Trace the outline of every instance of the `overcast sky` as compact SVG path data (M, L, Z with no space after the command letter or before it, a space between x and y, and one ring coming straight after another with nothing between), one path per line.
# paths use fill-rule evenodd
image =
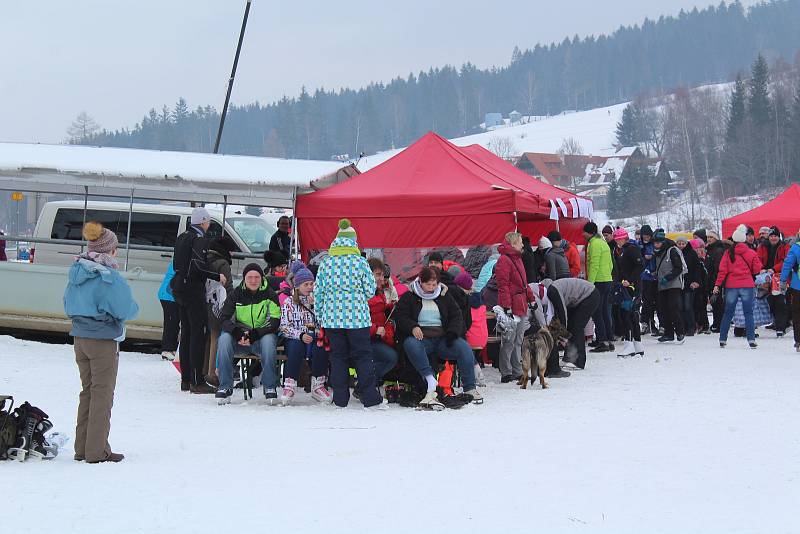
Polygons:
M72 119L84 109L104 128L132 127L152 107L171 106L182 95L192 107L209 104L221 109L246 0L57 0L3 1L0 44L0 141L61 142ZM570 36L608 33L619 26L712 3L692 0L560 0L555 2L536 0L406 0L402 2L306 0L302 1L254 0L232 98L234 103L264 102L298 94L300 89L353 87L447 64L460 65L468 60L480 67L508 64L514 45L524 49Z

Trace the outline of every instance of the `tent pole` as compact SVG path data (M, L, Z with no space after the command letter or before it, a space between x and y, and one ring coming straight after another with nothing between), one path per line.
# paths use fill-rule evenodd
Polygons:
M514 226L515 224L514 232L518 232L518 214L516 211L513 213L514 217Z
M130 251L130 239L131 235L132 215L132 209L134 192L134 188L131 188L130 195L129 207L128 220L126 240L126 250L125 267L125 271L127 271L128 267Z
M296 211L296 203L297 199L298 187L294 187L292 198L292 223L293 221L292 230L290 248L291 253L293 254L296 259L299 259L299 254L298 233Z
M85 227L87 215L88 205L88 186L84 185L84 198L83 221L83 226ZM81 248L81 254L85 253L84 252L84 246L82 243Z
M227 199L227 195L223 195L223 206L222 227L222 237L224 237L226 233L225 224L226 226L226 216L228 200Z

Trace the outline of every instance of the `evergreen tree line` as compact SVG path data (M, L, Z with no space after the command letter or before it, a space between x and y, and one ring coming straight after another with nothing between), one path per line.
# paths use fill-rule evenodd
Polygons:
M772 56L790 58L800 49L800 32L796 32L800 13L800 0L776 0L745 9L738 1L658 19L619 29L609 36L574 38L526 50L514 49L510 64L501 68L480 69L468 62L458 69L449 65L358 89L302 91L299 96L264 105L259 103L231 107L221 146L221 152L295 158L326 159L342 154L357 155L409 144L431 129L448 138L478 132L486 112L508 113L514 109L525 115L550 115L569 109L590 109L629 100L640 94L663 94L677 86L730 80L736 71L747 66L761 50L768 50ZM198 151L211 151L219 118L215 108L208 106L190 110L183 98L172 108L154 109L131 129L95 131L87 135L71 136L72 142L127 147Z
M731 91L724 91L717 87L694 90L682 88L662 99L637 99L626 107L616 132L618 145L623 146L639 146L650 157L664 157L670 169L679 173L682 188L688 190L692 207L701 199L722 199L737 195L758 193L768 189L783 187L800 179L800 63L793 66L777 60L770 69L765 57L759 55L753 63L748 79L738 75ZM652 213L668 184L658 182L646 167L630 167L608 192L609 216L617 217Z

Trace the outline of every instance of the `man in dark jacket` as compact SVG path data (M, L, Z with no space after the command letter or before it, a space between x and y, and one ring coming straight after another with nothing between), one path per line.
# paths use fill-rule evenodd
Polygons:
M523 246L521 254L525 273L526 275L527 283L532 283L537 282L542 278L541 273L543 266L543 259L542 255L537 253L533 248L529 237L523 235L522 240Z
M286 258L291 258L291 237L289 233L290 229L290 218L287 216L282 216L278 219L277 226L277 230L271 237L268 249L270 251L282 253Z
M173 261L175 275L171 283L172 293L179 307L181 330L181 340L179 350L182 377L180 390L203 394L215 393L215 389L205 383L203 368L207 334L206 290L205 285L206 280L215 280L225 285L226 277L209 269L207 263L208 241L206 234L211 222L211 216L205 208L199 207L193 210L191 216L191 226L177 238L174 250Z
M545 277L555 280L563 278L567 278L571 276L569 264L564 251L561 247L555 247L547 237L542 237L539 242L539 249L543 253L545 268Z
M685 340L684 335L684 324L680 310L681 293L683 285L683 257L675 242L667 238L662 230L657 230L653 237L656 257L656 275L658 279L658 293L659 304L664 320L664 334L657 339L661 343L670 343L683 344Z
M714 230L707 233L708 239L706 250L707 254L705 260L707 275L705 287L709 297L712 309L713 318L710 332L719 333L722 317L724 313L724 298L712 295L712 290L715 284L719 270L720 263L725 252L731 244L721 240L719 235Z
M782 241L782 234L777 226L773 226L769 230L766 240L761 243L757 249L757 253L762 263L764 269L772 273L776 273L779 277L790 246ZM767 299L774 321L772 326L775 330L778 337L782 337L788 327L788 311L784 294L773 294L771 291Z
M638 310L641 297L640 280L644 265L640 249L636 244L630 241L628 232L621 228L615 231L613 235L617 245L616 250L616 265L615 288L619 296L617 300L619 309L621 335L624 342L623 348L617 352L618 356L627 357L643 354L644 350L641 340L640 322Z
M681 310L686 336L694 336L696 332L697 328L694 309L695 293L700 290L704 282L704 270L700 259L693 247L689 245L688 239L684 236L679 236L676 241L676 245L680 249L687 267L687 272L683 280L683 287L681 293Z
M262 365L261 382L268 405L274 404L277 399L277 380L275 373L277 334L280 323L280 311L277 295L268 285L261 267L255 263L250 263L243 270L243 281L229 294L221 311L220 316L223 331L218 340L217 362L220 384L215 396L220 404L228 404L233 391L233 358L235 354L255 353L260 357Z

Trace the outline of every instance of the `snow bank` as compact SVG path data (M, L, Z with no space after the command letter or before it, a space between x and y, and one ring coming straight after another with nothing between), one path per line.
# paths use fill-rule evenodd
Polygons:
M796 506L800 496L800 426L796 412L800 362L789 341L763 334L758 351L746 350L744 340L732 339L728 349L720 350L713 336L691 337L683 347L659 347L648 337L646 358L622 361L611 355L591 355L586 370L551 382L551 389L522 389L499 383L498 373L490 370L485 405L438 413L421 412L393 406L386 412L367 412L352 404L345 411L316 405L302 392L297 407L267 407L261 397L244 405L238 390L233 405L220 407L209 397L178 392L178 373L156 355L122 353L111 431L111 446L127 455L121 464L88 465L72 461L70 450L49 463L0 463L0 479L5 490L3 533L93 532L183 532L279 529L300 532L408 532L413 530L467 532L605 532L609 533L738 532L800 532ZM60 431L72 434L80 384L71 348L0 337L0 391L44 408Z

